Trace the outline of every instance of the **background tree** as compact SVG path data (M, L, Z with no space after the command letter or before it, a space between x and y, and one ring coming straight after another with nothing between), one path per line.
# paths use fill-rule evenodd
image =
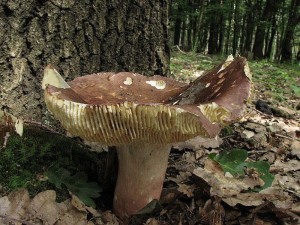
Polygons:
M175 30L174 37L175 43L181 45L182 49L187 50L192 49L197 52L212 54L240 54L249 58L262 59L267 59L289 61L296 58L299 48L300 36L297 32L299 29L299 0L206 0L197 1L193 0L173 0L171 3L172 14L171 21L171 27ZM178 22L181 21L180 26Z
M112 1L102 0L84 0L80 1L70 0L30 0L26 1L20 0L2 0L0 4L0 93L1 108L12 112L16 115L28 116L38 120L43 111L43 100L40 84L43 68L48 64L54 64L66 78L70 79L77 76L102 71L132 71L150 75L154 74L167 75L169 71L169 54L167 30L167 0L148 1L132 0L123 1L119 0Z
M299 13L300 7L299 8L300 2L300 0L292 0L290 6L289 15L288 20L283 38L281 52L281 61L291 61L292 59L292 42L294 35L296 26L300 23L300 11Z
M267 0L264 6L264 9L257 26L255 37L255 39L253 49L254 59L261 59L265 57L265 55L263 51L264 47L267 43L265 40L266 34L267 34L267 30L269 30L272 23L272 18L274 18L279 8L280 2L281 1L275 0ZM260 8L256 9L259 10L259 9Z

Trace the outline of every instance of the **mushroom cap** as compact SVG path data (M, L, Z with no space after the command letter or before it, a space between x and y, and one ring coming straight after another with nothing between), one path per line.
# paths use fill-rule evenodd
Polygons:
M114 73L110 72L93 74L77 78L67 83L63 81L57 71L50 66L46 67L44 74L43 87L45 91L45 101L48 108L54 115L71 134L83 138L84 140L98 142L108 145L120 145L137 142L154 143L172 143L186 140L199 135L206 137L212 137L216 136L224 124L232 122L241 117L245 109L245 104L250 95L251 83L249 68L245 58L239 57L227 61L188 85L168 78L159 76L147 77L139 74L126 72Z

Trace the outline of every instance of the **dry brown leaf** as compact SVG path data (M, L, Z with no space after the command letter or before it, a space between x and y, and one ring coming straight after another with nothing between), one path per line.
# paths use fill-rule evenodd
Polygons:
M223 142L223 141L220 137L212 138L211 139L198 136L197 137L190 139L184 142L180 142L173 145L173 149L174 148L181 150L186 149L184 148L196 150L203 148L218 148Z
M202 179L206 182L211 186L210 192L212 196L217 195L215 196L224 197L230 197L239 194L240 192L248 190L260 185L260 181L257 179L251 178L247 178L239 179L230 177L226 177L223 171L216 162L213 161L208 159L205 164L205 168L204 169L200 168L195 169L193 173L193 174Z
M84 212L86 212L86 207L84 203L75 195L70 192L71 198L71 204L78 210Z
M146 222L146 224L144 225L160 225L160 222L157 220L153 218L149 218Z
M102 213L102 220L104 221L105 225L119 225L119 223L117 217L109 211L106 211Z
M29 196L28 191L24 189L20 189L19 191L13 192L7 196L0 198L0 224L7 224L10 222L13 224L27 224L38 225L42 224L53 225L91 225L95 223L87 220L87 211L91 211L93 216L97 217L104 216L93 209L81 205L79 200L72 196L72 203L70 199L60 203L56 203L56 195L55 191L49 190L42 192L38 194L31 200ZM104 223L100 220L97 220L97 224L101 224L112 225L118 224L117 219L111 215L111 218L114 218L113 222Z
M241 134L241 137L244 138L248 139L252 138L255 134L253 131L247 130L243 130Z
M289 108L281 106L278 106L279 109L290 115L295 115L296 113L297 112Z
M87 214L83 212L77 210L73 208L67 212L62 216L57 221L56 225L87 225Z
M282 173L287 173L287 172L300 170L300 164L298 160L292 160L285 162L283 162L279 159L275 161L273 165L271 165L270 170L271 171L280 171Z
M276 188L269 188L264 190L259 193L240 193L237 195L229 197L226 197L222 199L225 203L233 207L237 205L238 204L245 206L258 206L262 204L266 201L272 202L275 206L277 208L283 209L287 209L291 208L292 204L292 198L281 190L282 189Z
M9 220L7 221L12 221L16 220L16 221L20 220L24 220L26 215L25 211L30 198L29 195L28 191L24 189L20 189L19 191L10 193L8 196L5 196L0 199L1 207L1 212L0 216L5 218Z
M297 159L300 159L300 141L294 140L291 145L291 153L299 158Z
M296 120L290 119L287 120L287 119L276 117L277 118L272 117L268 117L260 116L262 115L255 113L257 114L251 115L251 119L250 117L249 120L262 124L266 126L268 125L271 126L275 125L279 127L287 132L294 132L297 130L299 130L299 124Z
M186 197L190 197L190 198L194 196L194 194L193 193L196 188L194 185L188 185L179 183L178 185L177 183L178 187L178 191L186 195L188 196Z

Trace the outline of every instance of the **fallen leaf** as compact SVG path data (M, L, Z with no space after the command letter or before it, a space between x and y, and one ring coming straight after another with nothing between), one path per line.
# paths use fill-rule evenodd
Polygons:
M271 165L270 171L280 171L282 173L287 173L287 172L300 170L300 164L298 160L290 160L286 162L283 162L279 159L275 161L273 165Z
M100 214L98 212L87 207L85 211L79 211L74 205L74 201L72 204L70 199L60 203L56 203L56 195L55 191L51 190L44 191L39 193L32 199L30 199L28 191L24 189L19 190L11 193L7 196L0 198L0 224L31 224L36 225L40 224L57 225L91 225L95 223L87 219L88 214L87 210L93 211L92 215L100 218ZM106 223L107 225L110 224L114 225L118 223L116 218L112 223ZM101 222L96 224L105 224Z
M258 206L262 204L266 201L272 202L275 206L277 208L283 209L287 209L291 208L293 202L291 197L288 194L284 193L282 189L278 188L268 188L266 189L265 189L259 193L240 193L237 195L222 198L223 201L227 204L233 207L234 207L238 204L245 206Z
M205 164L205 168L198 168L193 171L193 174L198 177L205 181L211 187L210 191L211 195L216 196L214 195L221 197L230 197L236 195L237 195L243 191L246 191L254 188L255 187L260 185L260 184L259 180L252 178L246 178L240 179L228 177L226 177L223 170L220 171L219 165L214 161L208 159Z
M180 142L173 145L173 149L174 148L181 150L186 149L190 149L197 150L203 148L218 148L223 142L223 141L220 137L212 138L211 139L198 136L197 137L190 139L184 142Z
M256 134L252 131L248 130L243 130L241 136L243 138L249 139L251 138Z
M300 158L300 141L294 140L291 145L291 152L292 154L297 156L299 160Z
M194 196L194 194L193 193L196 188L194 185L188 185L179 183L178 185L177 183L178 187L178 191L184 194L188 197L190 198Z

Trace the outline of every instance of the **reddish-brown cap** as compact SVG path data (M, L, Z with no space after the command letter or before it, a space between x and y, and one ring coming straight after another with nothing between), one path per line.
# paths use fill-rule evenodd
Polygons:
M69 132L88 141L94 141L110 145L119 145L136 142L155 143L169 143L183 141L196 136L213 137L217 135L224 123L229 123L241 116L245 108L245 104L250 94L251 85L249 68L245 59L240 57L219 66L189 85L161 76L146 77L140 74L124 72L118 73L98 73L77 78L70 82L65 83L56 70L49 66L45 70L43 84L45 91L45 100L48 108Z

